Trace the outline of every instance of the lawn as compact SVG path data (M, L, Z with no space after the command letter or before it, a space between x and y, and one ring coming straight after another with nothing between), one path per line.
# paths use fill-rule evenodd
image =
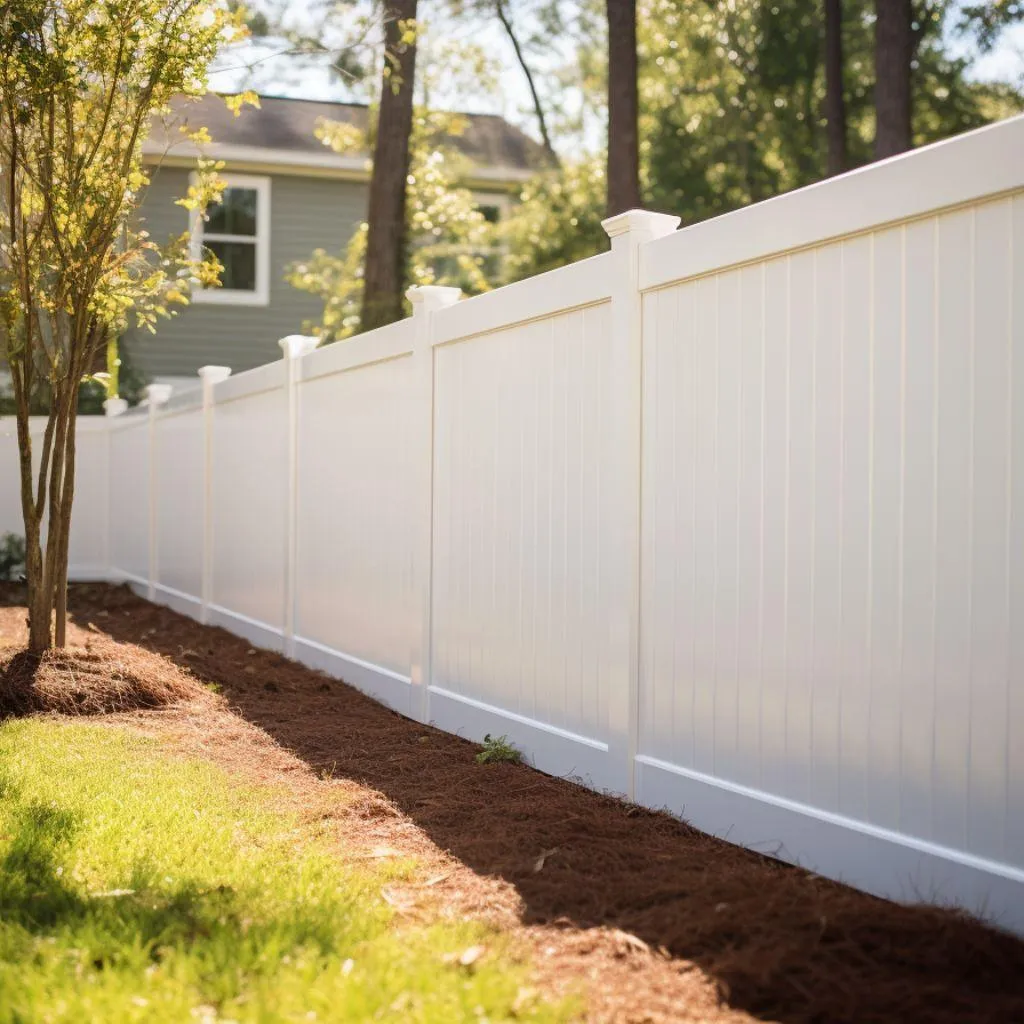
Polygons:
M272 788L241 785L213 764L170 756L155 742L120 727L35 717L0 724L0 1021L299 1021L556 1021L570 1019L570 1007L545 1005L530 993L527 969L501 937L477 924L416 925L394 919L382 888L416 869L408 859L355 868L340 861L316 826L281 810Z

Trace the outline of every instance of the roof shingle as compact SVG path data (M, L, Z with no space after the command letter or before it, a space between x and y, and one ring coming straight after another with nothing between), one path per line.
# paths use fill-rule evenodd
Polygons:
M321 118L348 123L366 131L369 113L366 105L261 96L259 108L245 106L236 118L218 95L210 94L196 101L181 101L175 104L174 133L168 133L162 124L154 125L151 140L156 147L172 144L180 123L206 127L215 143L301 153L322 154L326 148L313 134ZM536 141L498 115L465 114L466 123L464 133L452 137L453 146L480 167L527 171L544 166L544 151Z

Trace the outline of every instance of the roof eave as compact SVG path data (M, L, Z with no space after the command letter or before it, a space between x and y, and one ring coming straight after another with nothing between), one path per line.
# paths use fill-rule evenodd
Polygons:
M370 160L362 156L344 156L328 151L321 153L217 143L200 147L190 143L183 143L167 148L148 140L143 146L143 158L147 163L178 167L193 167L200 158L219 160L234 169L304 176L328 177L353 181L369 181L371 168ZM469 187L512 189L530 179L534 172L521 168L475 166L462 180Z

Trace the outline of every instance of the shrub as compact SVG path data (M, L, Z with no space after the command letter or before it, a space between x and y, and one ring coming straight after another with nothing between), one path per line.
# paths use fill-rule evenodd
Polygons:
M5 533L0 539L0 581L14 581L24 571L26 551L25 541L23 537L12 533Z

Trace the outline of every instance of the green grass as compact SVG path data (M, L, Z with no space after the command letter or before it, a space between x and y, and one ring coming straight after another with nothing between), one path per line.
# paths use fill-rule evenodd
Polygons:
M570 1008L545 1005L529 995L527 970L514 962L500 935L473 925L399 926L391 920L381 887L413 869L407 864L366 871L346 868L309 826L272 810L272 792L241 787L211 764L167 757L155 743L116 728L23 719L0 726L0 1023L13 1024L41 1021L386 1021L433 1022L525 1020L548 1023L570 1019ZM458 964L458 954L480 943L488 952L468 968Z

